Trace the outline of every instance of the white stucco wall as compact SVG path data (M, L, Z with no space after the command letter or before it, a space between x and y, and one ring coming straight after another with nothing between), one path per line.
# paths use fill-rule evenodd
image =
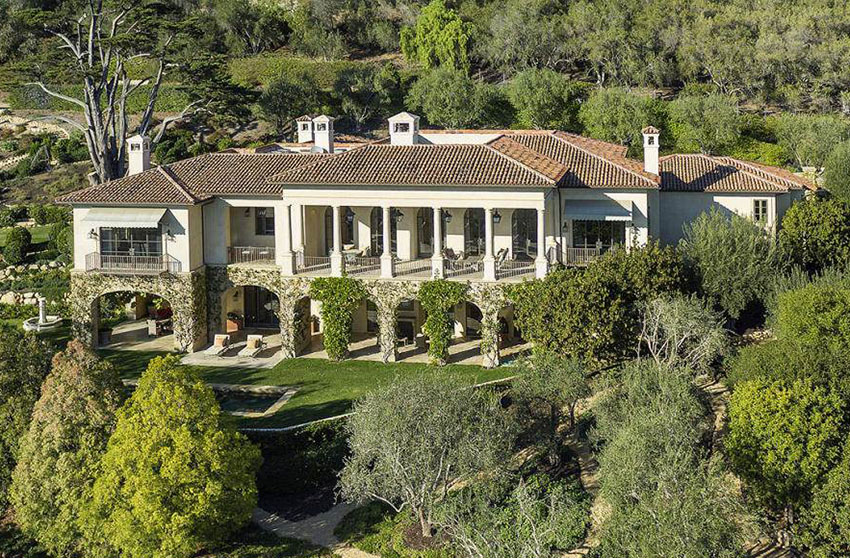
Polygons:
M684 225L692 221L702 213L708 211L713 207L728 213L735 213L750 219L753 215L753 201L759 199L768 200L768 216L767 227L774 229L794 198L799 198L800 194L796 192L788 194L763 194L741 193L718 194L699 192L661 192L660 197L661 216L660 237L662 242L668 244L675 244L682 238Z
M562 218L562 225L557 236L564 247L571 247L573 242L572 227L572 218L566 215L565 208L569 207L571 201L596 201L604 204L608 203L617 204L623 208L632 212L632 220L626 223L626 245L630 247L634 241L639 245L645 245L650 237L650 221L653 210L650 204L653 197L658 196L656 191L613 189L609 190L597 189L561 189L561 198L564 208L558 209L556 196L551 203L552 210L555 220Z

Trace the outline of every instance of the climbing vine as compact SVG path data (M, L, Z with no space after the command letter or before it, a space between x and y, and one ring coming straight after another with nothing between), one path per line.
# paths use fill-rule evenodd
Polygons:
M450 314L451 308L463 301L468 287L462 283L449 281L445 279L435 279L422 283L419 292L419 300L426 312L427 316L424 326L425 333L429 340L429 354L432 364L445 365L448 359L448 351L451 341L453 330L453 324Z
M354 311L366 296L366 291L363 285L359 280L348 277L322 277L314 280L310 286L310 296L322 303L320 314L323 324L323 333L324 347L331 360L343 360L347 355L351 336L352 316Z

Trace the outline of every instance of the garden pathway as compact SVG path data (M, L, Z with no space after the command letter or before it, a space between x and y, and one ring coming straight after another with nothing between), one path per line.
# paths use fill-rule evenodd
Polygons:
M591 514L591 523L587 537L581 546L563 555L564 558L580 558L586 556L598 543L598 527L601 523L601 519L604 515L604 505L598 497L599 484L597 476L599 465L587 441L580 438L574 431L567 440L567 445L576 456L580 469L580 481L584 489L592 497Z
M328 511L299 521L289 521L259 508L254 509L252 521L264 530L274 533L281 537L295 538L308 541L314 544L330 548L335 554L344 558L379 558L379 557L340 543L334 534L334 530L346 514L353 510L355 506L343 503L337 505Z

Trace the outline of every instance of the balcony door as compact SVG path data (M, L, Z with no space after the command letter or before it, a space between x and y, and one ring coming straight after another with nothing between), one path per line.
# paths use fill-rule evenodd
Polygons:
M372 256L379 256L383 254L383 208L379 207L373 207L370 216L370 248ZM397 220L391 217L390 223L391 253L397 253ZM391 215L395 215L395 211L390 211Z
M275 328L279 327L279 319L276 313L279 303L277 297L269 291L261 287L251 286L244 287L244 315L246 327L261 328Z
M162 237L159 228L101 228L99 236L100 240L100 254L107 255L161 256L163 252Z
M468 208L464 214L464 251L466 256L476 256L483 255L485 251L485 212L483 208Z
M616 245L620 245L625 243L626 233L626 223L621 221L577 220L572 220L573 238L573 247L580 248L595 248L598 246L604 250L606 250Z
M512 253L515 258L521 260L533 259L537 254L537 247L538 245L536 236L537 214L536 210L532 209L515 209L512 215Z

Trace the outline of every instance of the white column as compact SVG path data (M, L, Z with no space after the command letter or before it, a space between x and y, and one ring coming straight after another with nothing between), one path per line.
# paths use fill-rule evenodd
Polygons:
M496 277L495 259L493 253L493 209L489 207L485 209L485 255L483 259L484 270L484 280L495 281Z
M341 206L332 206L333 224L333 235L332 252L330 258L331 262L331 275L336 276L341 276L344 269L341 247Z
M276 262L281 266L281 270L284 275L293 275L295 271L294 255L292 249L291 205L285 203L283 206L276 208L275 216L276 226Z
M545 248L545 225L546 213L544 208L537 208L537 249L538 253L535 260L536 276L538 278L544 277L548 271L548 260L546 259Z
M393 277L393 271L391 233L391 208L385 205L382 209L383 214L382 219L382 227L383 249L381 256L381 277L385 278L389 278Z
M433 207L433 234L434 236L432 245L433 247L433 252L431 260L432 274L433 278L442 278L444 275L444 260L442 252L442 209L439 207Z

